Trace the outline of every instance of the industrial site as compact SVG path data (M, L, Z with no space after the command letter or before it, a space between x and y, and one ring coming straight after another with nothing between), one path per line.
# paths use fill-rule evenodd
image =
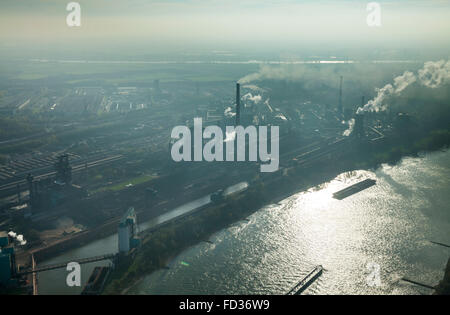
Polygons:
M449 256L448 183L448 147L450 143L450 63L447 49L429 55L412 50L372 48L358 43L326 41L326 46L317 48L315 40L301 48L282 48L283 38L274 38L271 45L253 46L240 38L251 31L245 27L233 33L239 43L223 49L163 49L164 45L143 49L128 38L110 50L91 41L85 52L71 46L17 53L16 45L0 48L0 294L36 295L59 294L93 295L110 294L291 295L312 294L448 294ZM182 147L172 131L178 126L188 131ZM370 279L372 267L382 273ZM214 159L204 157L207 148Z
M369 151L383 150L399 142L399 135L417 132L417 119L408 113L391 110L377 112L357 113L357 108L363 108L368 96L360 95L360 106L344 104L345 76L337 76L335 88L327 93L336 95L328 103L322 104L305 98L283 99L279 95L291 90L292 83L287 82L278 87L278 82L264 81L262 86L229 82L222 84L162 84L156 79L150 88L120 87L110 96L101 88L91 90L79 88L75 89L79 101L70 108L76 113L70 120L63 109L58 115L58 107L64 108L65 98L60 99L43 112L54 117L46 129L54 130L17 139L6 144L25 150L31 138L33 142L48 138L54 132L59 139L71 139L70 143L57 141L35 147L27 152L8 155L1 169L2 223L5 262L2 277L4 283L15 281L29 288L29 292L37 292L39 272L66 267L64 263L41 268L39 262L63 250L76 247L111 233L119 232L118 251L127 253L139 243L136 219L140 221L155 218L184 203L209 194L213 204L226 202L226 198L220 196L226 187L242 182L249 183L250 188L261 183L283 182L303 172L305 178L314 167L319 167L337 159L349 159L349 155ZM169 154L174 140L170 138L170 126L184 123L192 128L194 118L202 118L204 127L210 125L224 126L279 126L279 169L274 173L259 173L260 161L239 163L199 162L174 162ZM89 136L83 126L93 113L102 116L99 124L88 128ZM73 257L77 260L89 262L111 258L111 254L97 257ZM38 97L30 99L26 107L42 106ZM132 224L122 232L121 226L127 226L130 215ZM26 110L21 105L10 110ZM273 83L280 90L273 93ZM21 239L11 236L20 232ZM352 170L351 162L344 170ZM176 106L176 115L169 115Z

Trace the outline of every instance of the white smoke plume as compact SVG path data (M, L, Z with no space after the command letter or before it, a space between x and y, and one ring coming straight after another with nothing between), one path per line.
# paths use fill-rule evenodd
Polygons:
M399 95L412 84L416 82L421 85L430 88L438 88L450 81L450 61L441 60L436 62L432 61L425 62L423 68L414 73L408 70L398 77L394 78L393 83L385 85L384 87L376 90L377 94L373 99L368 101L364 106L358 108L357 113L360 114L366 112L376 112L385 110L389 105L385 103L388 97ZM248 75L240 79L237 83L246 84L254 81L263 80L287 80L294 81L304 79L306 74L304 70L295 67L289 66L272 67L267 65L261 65L259 71ZM344 133L344 135L349 135L353 128L354 121L348 121L349 128Z
M232 112L232 108L231 107L227 107L224 112L224 115L227 117L232 117L236 115L236 113Z
M394 79L395 93L399 93L409 86L409 85L413 83L417 80L415 76L412 72L406 71L403 75L399 76Z
M261 95L254 95L254 96L250 93L245 94L242 98L245 102L245 100L249 100L253 102L255 103L253 104L258 104L262 99Z
M7 234L14 239L16 239L20 244L21 246L26 245L27 241L24 239L23 235L19 234L19 235L16 233L12 231L11 231Z
M259 71L255 73L250 74L240 79L238 83L242 84L246 84L254 81L271 79L272 80L298 80L302 78L304 74L299 68L288 66L273 67L266 65L261 65Z
M426 86L430 88L437 88L449 82L450 80L450 61L444 62L446 61L442 60L437 62L425 62L423 69L418 71L418 76L421 83Z
M343 132L343 136L349 136L353 131L354 126L355 122L355 119L351 118L353 119L351 119L347 122L348 124L348 129ZM346 123L344 122L343 122L344 124Z
M429 88L437 88L449 82L450 80L450 61L441 60L441 61L434 62L430 61L425 63L423 68L419 70L417 74L415 74L409 71L404 72L401 76L396 77L393 84L388 84L384 87L377 90L377 96L362 107L358 108L357 113L360 114L364 112L368 112L384 110L387 105L384 104L385 99L389 96L398 95L409 86L416 81L422 85Z
M252 84L246 84L248 85L244 85L241 87L248 89L249 89L255 92L266 92L266 90L262 88L259 87L259 86Z
M422 69L418 70L417 75L409 71L404 72L401 76L394 78L394 83L385 85L383 88L377 90L377 96L373 99L368 101L368 103L363 106L358 108L357 114L361 114L365 112L376 112L385 110L387 106L385 103L386 98L394 95L398 95L409 86L414 83L417 82L422 85L429 88L438 88L450 82L450 61L441 60L441 61L434 62L430 61L425 63ZM349 136L353 130L354 124L354 119L348 121L348 129L344 131L343 136Z
M362 107L358 108L357 113L358 114L360 114L364 112L377 112L385 109L385 106L383 106L383 101L384 103L385 98L393 94L394 94L395 90L393 86L390 84L388 84L382 88L377 90L377 96Z

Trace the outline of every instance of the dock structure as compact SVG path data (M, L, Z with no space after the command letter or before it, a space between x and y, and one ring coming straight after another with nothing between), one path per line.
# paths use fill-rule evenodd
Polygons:
M404 277L400 280L402 280L409 283L423 287L433 290L437 289L433 286L426 284L421 283L417 281L411 280L407 278Z
M440 242L430 241L429 241L430 243L441 246L445 247L450 248L450 245L445 244Z
M34 268L30 270L27 270L17 273L18 276L27 274L40 272L52 270L64 268L66 268L68 263L73 262L73 261L74 260L66 262L60 263ZM85 264L104 260L115 259L117 255L115 254L107 254L105 255L97 256L93 257L80 259L76 260L77 263L81 265L81 264Z
M33 272L32 277L33 295L38 295L38 288L37 273L34 273ZM34 256L34 254L31 255L32 265L32 269L35 270L36 268L36 262Z
M312 270L285 295L299 295L309 287L316 279L322 275L323 271L323 266L319 265Z
M372 179L368 179L361 181L337 192L333 193L333 198L340 200L341 200L359 192L368 188L376 184L376 180Z

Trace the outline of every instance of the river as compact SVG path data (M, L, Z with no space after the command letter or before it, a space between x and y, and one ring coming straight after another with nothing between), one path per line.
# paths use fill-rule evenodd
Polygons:
M450 151L429 153L418 158L406 158L394 166L384 165L373 171L357 171L341 174L331 181L304 192L294 194L278 203L264 207L242 221L214 234L210 239L211 243L203 242L185 250L172 261L168 270L160 270L146 276L129 290L128 294L284 294L316 265L322 265L325 269L323 275L303 293L306 294L430 294L431 290L406 283L400 279L404 277L435 286L442 277L450 252L448 248L432 244L430 240L450 244ZM66 270L43 272L39 277L40 293L78 293L77 289L64 286ZM117 247L116 235L83 247L70 253L74 257L85 257L111 252L109 245ZM373 178L378 181L375 186L340 201L332 198L332 193L366 178ZM88 272L96 264L88 264L83 274ZM59 257L50 262L66 260Z
M81 287L70 287L66 285L66 278L69 272L63 269L42 272L38 274L38 294L80 294L90 275L96 266L104 266L111 265L111 261L103 261L81 265ZM118 236L117 233L110 236L90 243L84 246L63 253L62 255L40 262L39 266L55 264L63 262L72 261L76 262L77 259L97 256L114 253L118 253ZM181 215L184 215L210 203L212 198L208 195L185 204L148 221L138 224L138 231L144 231L157 226ZM247 182L242 182L224 189L223 194L228 195L245 190L248 186Z

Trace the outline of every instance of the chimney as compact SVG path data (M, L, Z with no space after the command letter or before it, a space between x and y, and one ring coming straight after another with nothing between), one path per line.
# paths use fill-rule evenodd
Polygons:
M354 135L360 138L362 138L364 135L364 115L362 114L356 114L355 116Z
M238 83L236 83L236 122L236 126L240 125L240 84Z
M343 111L342 96L342 88L343 80L343 76L340 76L340 82L339 93L338 108L338 112L341 116L343 115Z

